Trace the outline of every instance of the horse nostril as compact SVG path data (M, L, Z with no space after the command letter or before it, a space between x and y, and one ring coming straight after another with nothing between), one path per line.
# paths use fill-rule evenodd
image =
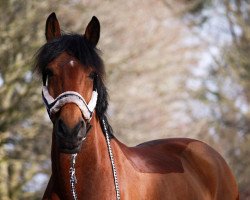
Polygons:
M69 132L69 130L65 124L62 119L60 119L58 120L57 131L59 136L67 137L67 136Z
M74 136L75 136L81 139L82 138L84 133L83 134L83 130L87 129L86 128L85 122L82 120L79 121L79 122L75 127L73 131Z
M75 126L74 131L75 132L79 132L79 131L82 127L83 126L83 122L81 121Z

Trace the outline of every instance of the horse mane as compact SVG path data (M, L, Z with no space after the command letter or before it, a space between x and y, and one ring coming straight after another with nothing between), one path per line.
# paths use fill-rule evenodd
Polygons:
M37 52L35 55L34 70L41 76L43 80L43 84L45 84L46 77L45 76L46 72L46 68L50 62L64 52L67 52L68 54L73 56L79 60L83 66L93 68L97 75L94 80L95 84L98 94L96 109L97 116L100 121L105 120L108 131L111 136L113 136L113 132L112 128L107 119L106 113L108 106L108 94L107 89L104 83L105 75L105 69L103 61L100 56L101 52L84 37L84 35L74 34L63 34L62 36L44 44ZM100 123L103 131L104 133L104 128L102 123Z

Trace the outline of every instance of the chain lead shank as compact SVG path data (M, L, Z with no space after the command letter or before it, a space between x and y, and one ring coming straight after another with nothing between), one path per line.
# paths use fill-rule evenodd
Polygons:
M73 200L78 200L77 195L77 194L76 190L75 185L77 182L75 171L75 163L77 154L72 154L71 157L70 175L70 183L72 195L73 196Z
M116 194L116 200L120 200L120 191L118 181L116 168L115 166L113 154L110 142L110 140L106 124L105 120L103 119L102 121L105 133L107 145L108 146L108 150L111 162L113 174L115 186Z

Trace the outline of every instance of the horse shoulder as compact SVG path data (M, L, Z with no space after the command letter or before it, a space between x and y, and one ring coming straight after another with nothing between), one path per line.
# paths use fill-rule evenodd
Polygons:
M136 170L142 173L156 173L161 174L176 173L183 174L183 176L191 177L201 188L204 187L210 191L210 195L214 197L213 199L220 199L235 200L239 199L237 185L234 177L229 167L220 154L211 147L205 143L197 140L186 138L173 138L169 139L165 139L146 142L134 147L128 147L118 141L117 142L120 148L135 170Z
M120 148L133 167L138 171L144 173L159 173L163 174L170 173L183 173L184 169L182 164L181 157L182 152L186 149L188 144L192 140L188 139L176 139L167 139L155 140L143 143L133 147L128 147L118 141L116 142L119 144Z

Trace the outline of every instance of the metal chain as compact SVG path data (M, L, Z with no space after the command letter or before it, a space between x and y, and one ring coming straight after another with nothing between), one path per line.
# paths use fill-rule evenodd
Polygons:
M116 199L119 200L120 200L120 191L118 182L117 173L114 161L114 159L111 146L108 131L107 129L105 120L104 119L102 120L105 133L107 145L108 146L108 150L111 162L112 168L114 179L115 185L116 195Z
M75 166L76 158L77 154L72 154L71 157L70 175L70 180L71 192L73 196L73 200L77 200L78 198L77 199L77 194L76 190L75 185L77 182L75 171Z
M104 119L102 120L106 138L106 140L108 148L108 152L110 157L112 169L114 179L116 194L116 200L120 200L120 191L118 181L116 168L115 166L113 154L110 142L110 140L105 120ZM75 171L75 166L76 158L77 154L72 154L71 157L70 175L70 181L71 191L73 198L73 200L78 200L77 195L76 189L75 185L77 182Z

